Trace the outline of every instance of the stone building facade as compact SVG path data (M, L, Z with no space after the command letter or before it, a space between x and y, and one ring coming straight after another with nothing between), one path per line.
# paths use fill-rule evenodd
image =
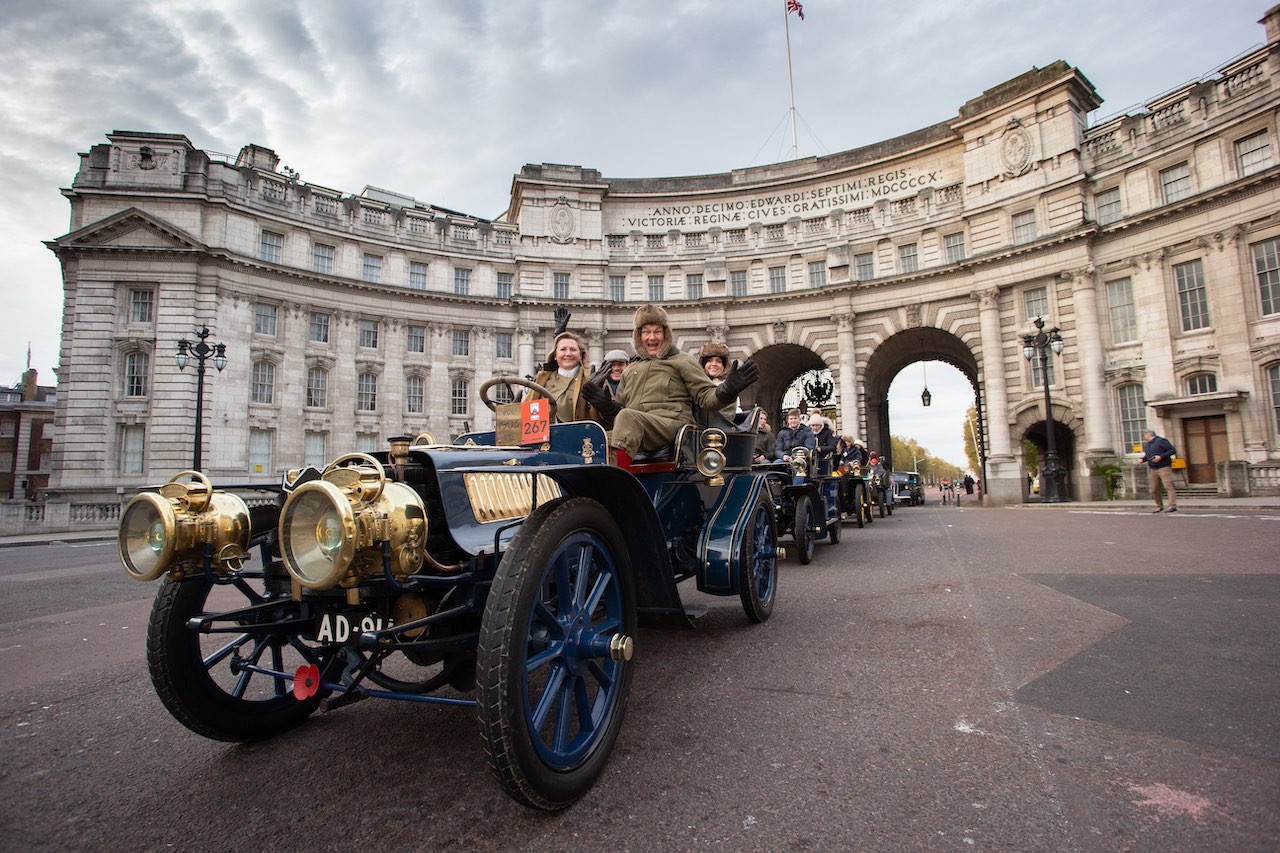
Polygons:
M201 151L179 134L114 132L84 155L70 190L73 230L48 244L63 264L66 291L53 488L65 495L132 489L184 468L191 455L196 379L173 365L175 343L206 323L226 346L228 366L206 377L203 455L206 471L218 481L277 480L281 469L382 446L390 435L428 431L441 438L493 423L475 390L491 374L531 374L549 348L553 306L569 304L595 364L609 348L629 347L631 314L641 303L663 304L686 351L714 339L761 364L762 379L745 398L776 412L789 383L809 369L830 369L840 429L889 448L888 384L903 367L920 360L946 360L972 379L979 408L988 502L1012 504L1026 495L1020 441L1045 442L1044 380L1052 392L1054 436L1076 499L1102 495L1101 465L1135 465L1132 444L1147 424L1173 439L1189 459L1191 479L1212 482L1218 461L1280 461L1280 170L1276 145L1280 82L1280 10L1263 19L1268 43L1207 78L1154 99L1144 110L1089 127L1086 116L1101 104L1088 78L1062 61L1030 71L963 104L955 117L910 134L839 154L701 176L618 180L576 165L526 165L514 178L508 212L492 222L373 187L354 195L298 181L271 150L248 144L235 159ZM1022 355L1022 338L1036 316L1061 329L1066 349L1043 378Z

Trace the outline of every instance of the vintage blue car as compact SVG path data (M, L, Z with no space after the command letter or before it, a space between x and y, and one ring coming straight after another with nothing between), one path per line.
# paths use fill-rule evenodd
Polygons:
M231 742L261 739L357 700L379 698L470 707L479 718L489 765L506 792L523 804L552 811L571 805L591 787L608 759L627 708L639 620L688 623L676 583L691 577L702 592L738 597L750 621L768 620L776 599L780 558L774 507L765 473L752 470L755 412L734 429L686 427L667 451L635 458L630 471L607 465L606 433L594 422L554 424L526 444L530 408L495 405L487 393L494 384L535 386L526 380L504 377L484 384L480 396L498 413L497 428L440 444L427 436L393 438L387 451L343 455L324 468L289 472L275 494L214 487L200 472L187 471L133 498L121 515L119 553L128 575L146 581L163 577L150 618L146 651L153 684L169 713L198 735Z
M838 473L830 471L830 462L816 460L804 446L791 449L792 461L758 465L757 470L765 473L774 505L778 529L784 533L789 532L794 541L800 564L812 562L816 541L824 540L834 545L840 541L844 504L841 481Z

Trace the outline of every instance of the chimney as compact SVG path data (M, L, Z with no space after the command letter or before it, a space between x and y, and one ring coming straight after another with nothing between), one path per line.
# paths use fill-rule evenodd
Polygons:
M31 368L22 373L22 400L25 402L31 402L37 400L37 376L38 372L36 368Z
M1258 23L1262 24L1265 28L1267 44L1270 44L1280 40L1280 5L1276 5L1267 11L1264 16Z

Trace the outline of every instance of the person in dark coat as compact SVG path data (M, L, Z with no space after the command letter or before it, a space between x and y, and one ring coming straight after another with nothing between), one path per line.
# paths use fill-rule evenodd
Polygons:
M774 459L776 443L776 439L772 430L768 424L767 412L761 411L759 415L753 462L758 463L763 463Z
M814 413L809 420L809 427L814 436L816 454L819 461L830 461L834 456L836 445L836 438L826 419L818 413Z
M814 437L808 427L801 423L801 415L798 409L792 409L787 414L787 425L778 431L775 443L775 459L780 461L791 462L791 449L802 445L812 452L816 445Z
M1176 499L1171 463L1176 456L1176 451L1171 442L1148 429L1144 433L1142 462L1147 462L1149 469L1149 474L1153 499L1157 508L1153 511L1157 513L1165 511L1161 487L1167 493L1169 503L1168 512L1177 512Z

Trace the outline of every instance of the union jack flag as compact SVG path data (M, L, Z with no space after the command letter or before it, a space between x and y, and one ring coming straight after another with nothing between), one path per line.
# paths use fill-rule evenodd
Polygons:
M793 12L797 14L800 20L804 20L803 5L797 0L786 0L786 11L788 15Z

